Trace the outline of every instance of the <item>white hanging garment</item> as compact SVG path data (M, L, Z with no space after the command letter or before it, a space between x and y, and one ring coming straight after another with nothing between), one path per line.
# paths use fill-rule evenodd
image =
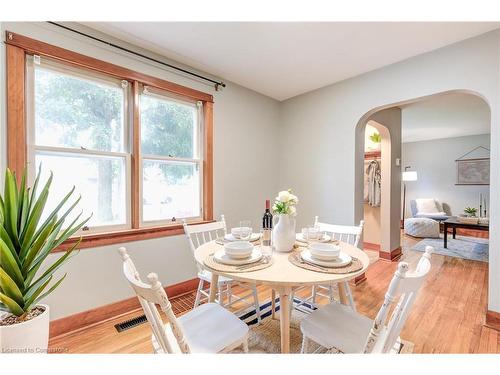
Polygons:
M376 160L374 160L369 163L365 173L367 185L365 189L365 193L367 200L368 204L374 207L380 206L381 200L381 174L380 163Z

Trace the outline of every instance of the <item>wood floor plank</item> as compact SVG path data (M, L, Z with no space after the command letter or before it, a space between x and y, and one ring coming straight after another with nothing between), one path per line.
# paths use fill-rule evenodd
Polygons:
M402 338L414 343L414 353L500 353L500 333L483 325L487 300L488 264L483 262L471 261L434 254L432 258L432 266L431 271L421 292L415 302L414 307L401 334ZM139 310L93 326L55 338L50 339L50 347L65 350L70 353L151 353L152 349L150 340L151 331L147 323L120 333L115 330L114 324L143 314ZM397 267L396 263L379 260L370 266L366 273L367 280L357 286L351 286L359 312L373 319L381 305L388 286ZM401 260L409 263L411 268L415 266L423 253L409 250L418 240L405 236L402 240L403 255ZM258 293L261 303L270 299L271 293L270 289L264 286L258 286ZM185 299L176 303L184 308L189 301ZM305 296L309 291L304 289L299 295ZM235 287L235 293L241 293L239 289ZM325 299L320 299L320 303L326 303Z

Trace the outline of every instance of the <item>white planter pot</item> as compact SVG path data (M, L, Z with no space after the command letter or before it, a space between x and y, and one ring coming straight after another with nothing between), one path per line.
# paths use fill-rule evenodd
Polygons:
M273 245L276 251L281 252L289 252L293 250L293 246L295 242L296 237L295 230L295 219L288 215L278 215L278 223L274 225L272 233L272 237Z
M28 321L8 326L0 326L0 353L46 353L47 351L49 338L49 307L46 305L37 305L45 308L45 311L40 315Z

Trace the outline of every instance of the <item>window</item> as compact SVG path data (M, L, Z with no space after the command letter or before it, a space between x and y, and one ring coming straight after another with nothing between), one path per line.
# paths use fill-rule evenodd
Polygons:
M51 211L73 186L81 197L80 206L86 215L92 214L92 218L79 235L83 235L82 248L178 234L182 233L181 219L197 222L211 221L213 213L212 200L212 96L195 90L98 60L14 34L7 44L7 92L8 166L20 176L24 167L28 165L28 178L33 182L39 166L42 166L42 181L48 179L51 170L54 174L47 210ZM62 245L59 251L63 251L78 239L74 238ZM32 54L40 50L42 57ZM26 69L19 69L20 61Z
M34 63L30 57L27 64L29 105L28 110L28 136L30 140L28 151L30 163L29 175L32 180L42 164L42 181L46 180L51 170L54 175L47 207L47 214L57 205L59 200L75 185L77 194L82 195L80 206L85 216L92 215L85 228L86 233L130 228L130 156L127 133L128 122L127 104L130 90L128 82L92 74L58 64L47 59ZM74 218L68 217L68 223Z
M142 222L146 223L167 220L174 221L180 218L197 218L202 216L201 209L201 185L200 134L201 130L200 119L201 102L181 102L164 95L150 92L146 87L140 99L141 144L142 160L141 170L142 176Z

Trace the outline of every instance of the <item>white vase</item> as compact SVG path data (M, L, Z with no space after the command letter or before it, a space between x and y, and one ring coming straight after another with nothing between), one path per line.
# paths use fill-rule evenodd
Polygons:
M278 215L278 222L273 227L272 236L273 246L277 252L288 252L292 251L296 236L295 231L295 219L289 215Z
M49 338L49 307L46 305L37 305L46 309L44 312L33 319L17 324L6 326L0 326L0 353L46 353L47 351Z

